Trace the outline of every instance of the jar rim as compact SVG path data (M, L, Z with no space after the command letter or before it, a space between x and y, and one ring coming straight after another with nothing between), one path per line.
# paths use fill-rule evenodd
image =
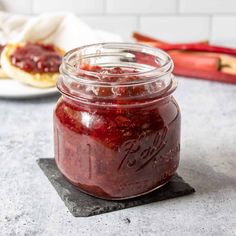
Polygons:
M120 86L129 86L137 84L143 84L152 82L163 76L172 72L173 68L173 62L170 56L165 52L163 50L142 44L137 43L113 42L106 43L99 43L81 46L73 49L67 52L62 59L62 63L60 67L60 73L70 77L75 81L82 84L88 84L98 86L105 86L110 87L119 85ZM122 49L127 50L127 56L131 50L136 50L137 52L146 53L156 57L154 58L160 62L161 62L159 67L156 67L146 71L128 72L124 74L106 73L105 77L106 76L116 78L114 77L119 77L136 76L143 79L122 82L118 81L102 81L101 78L102 74L98 72L85 70L78 67L73 66L70 61L72 57L76 55L78 60L90 59L88 58L98 56L102 56L105 54L100 54L99 48L112 49ZM80 52L83 50L90 49L93 48L97 48L94 54L83 55ZM85 78L87 76L91 76L94 78L98 78L98 80L90 80ZM77 75L82 73L85 77L79 76ZM152 78L152 80L147 80L147 78Z
M173 66L173 62L170 56L162 50L141 44L133 43L100 43L83 46L73 49L65 54L60 69L61 75L57 82L58 90L64 95L73 99L86 102L110 104L117 105L132 103L145 103L152 100L160 99L169 95L175 90L177 84L172 74Z

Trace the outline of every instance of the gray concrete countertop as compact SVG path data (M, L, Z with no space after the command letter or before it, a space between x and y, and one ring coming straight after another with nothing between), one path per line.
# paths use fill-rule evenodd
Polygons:
M6 100L0 99L0 235L56 235L139 235L193 235L236 236L236 85L229 85L189 79L179 79L179 86L175 94L182 110L182 130L181 161L179 172L196 190L195 194L179 198L87 218L74 218L68 211L52 186L37 165L35 160L41 157L53 157L53 149L52 113L57 97L29 100Z

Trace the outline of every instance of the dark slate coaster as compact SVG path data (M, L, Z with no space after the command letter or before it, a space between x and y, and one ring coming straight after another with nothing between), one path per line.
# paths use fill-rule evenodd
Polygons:
M123 209L136 206L150 203L154 202L168 199L190 194L196 191L188 184L177 174L173 176L169 183L161 188L150 193L144 196L126 200L118 201L109 201L96 198L86 194L80 191L73 187L73 185L66 181L59 171L55 163L54 159L49 158L45 159L41 159L37 160L38 164L54 187L65 204L71 213L76 217L86 217L90 216Z

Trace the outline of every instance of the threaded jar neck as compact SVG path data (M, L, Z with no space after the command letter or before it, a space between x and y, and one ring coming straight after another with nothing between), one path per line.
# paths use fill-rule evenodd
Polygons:
M111 104L115 101L119 101L119 104L125 104L130 101L136 102L153 100L167 95L175 89L176 85L173 81L172 71L173 69L173 63L169 55L162 50L139 44L129 43L102 43L85 46L71 50L64 56L60 71L61 75L58 81L58 88L61 93L76 100L99 102Z

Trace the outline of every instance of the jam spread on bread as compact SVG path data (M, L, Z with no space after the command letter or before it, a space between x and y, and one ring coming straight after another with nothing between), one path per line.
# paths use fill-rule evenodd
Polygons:
M29 42L22 46L18 46L15 50L10 56L10 60L12 64L13 65L27 72L34 73L58 73L62 58L60 54L56 51L55 47L51 44L33 43Z

